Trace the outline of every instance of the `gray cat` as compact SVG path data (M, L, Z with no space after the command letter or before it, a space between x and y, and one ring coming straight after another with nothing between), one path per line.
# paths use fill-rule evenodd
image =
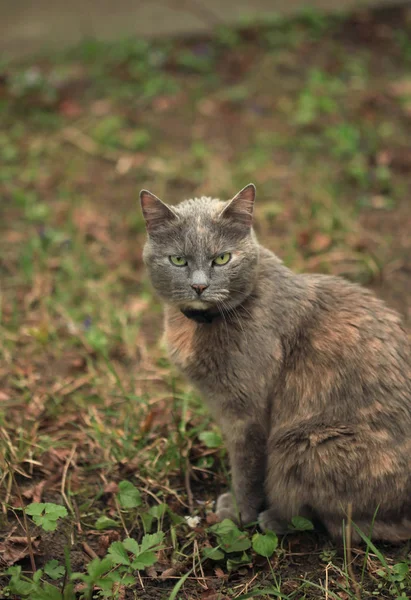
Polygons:
M255 187L250 183L229 202L204 197L169 207L145 189L139 194L148 234L143 256L155 289L165 303L165 337L171 359L205 398L224 435L231 463L233 492L218 497L216 512L219 518L240 518L244 524L258 520L262 528L284 533L292 517L298 515L322 521L331 536L338 539L348 506L352 506L353 521L368 535L393 542L411 538L411 347L399 316L367 290L334 276L294 274L271 252L258 244L252 227Z

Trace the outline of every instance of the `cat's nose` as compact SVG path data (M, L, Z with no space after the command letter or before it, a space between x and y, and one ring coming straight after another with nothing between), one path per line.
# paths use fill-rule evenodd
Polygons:
M203 284L192 284L191 287L195 290L198 295L201 295L208 286L209 285Z

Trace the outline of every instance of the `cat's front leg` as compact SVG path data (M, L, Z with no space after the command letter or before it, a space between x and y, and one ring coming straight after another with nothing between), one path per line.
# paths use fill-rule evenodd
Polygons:
M219 519L229 518L246 524L257 520L259 513L265 505L265 495L264 488L266 465L266 436L262 427L254 423L232 423L230 428L227 424L223 425L223 431L228 449L232 475L232 487L234 495L227 493L220 496L217 501L216 512Z

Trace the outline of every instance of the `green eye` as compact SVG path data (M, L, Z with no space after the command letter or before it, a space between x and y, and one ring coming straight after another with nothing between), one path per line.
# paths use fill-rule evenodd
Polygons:
M231 254L229 253L223 253L214 259L213 263L216 265L221 266L226 264L230 261L231 257Z
M171 263L175 266L182 267L187 265L187 261L184 257L178 256L169 256L169 259Z

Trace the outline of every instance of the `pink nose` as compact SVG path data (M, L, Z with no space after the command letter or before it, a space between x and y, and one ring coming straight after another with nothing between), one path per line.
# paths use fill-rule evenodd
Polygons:
M200 284L192 284L191 287L195 290L198 295L201 295L206 288L207 290L208 285Z

